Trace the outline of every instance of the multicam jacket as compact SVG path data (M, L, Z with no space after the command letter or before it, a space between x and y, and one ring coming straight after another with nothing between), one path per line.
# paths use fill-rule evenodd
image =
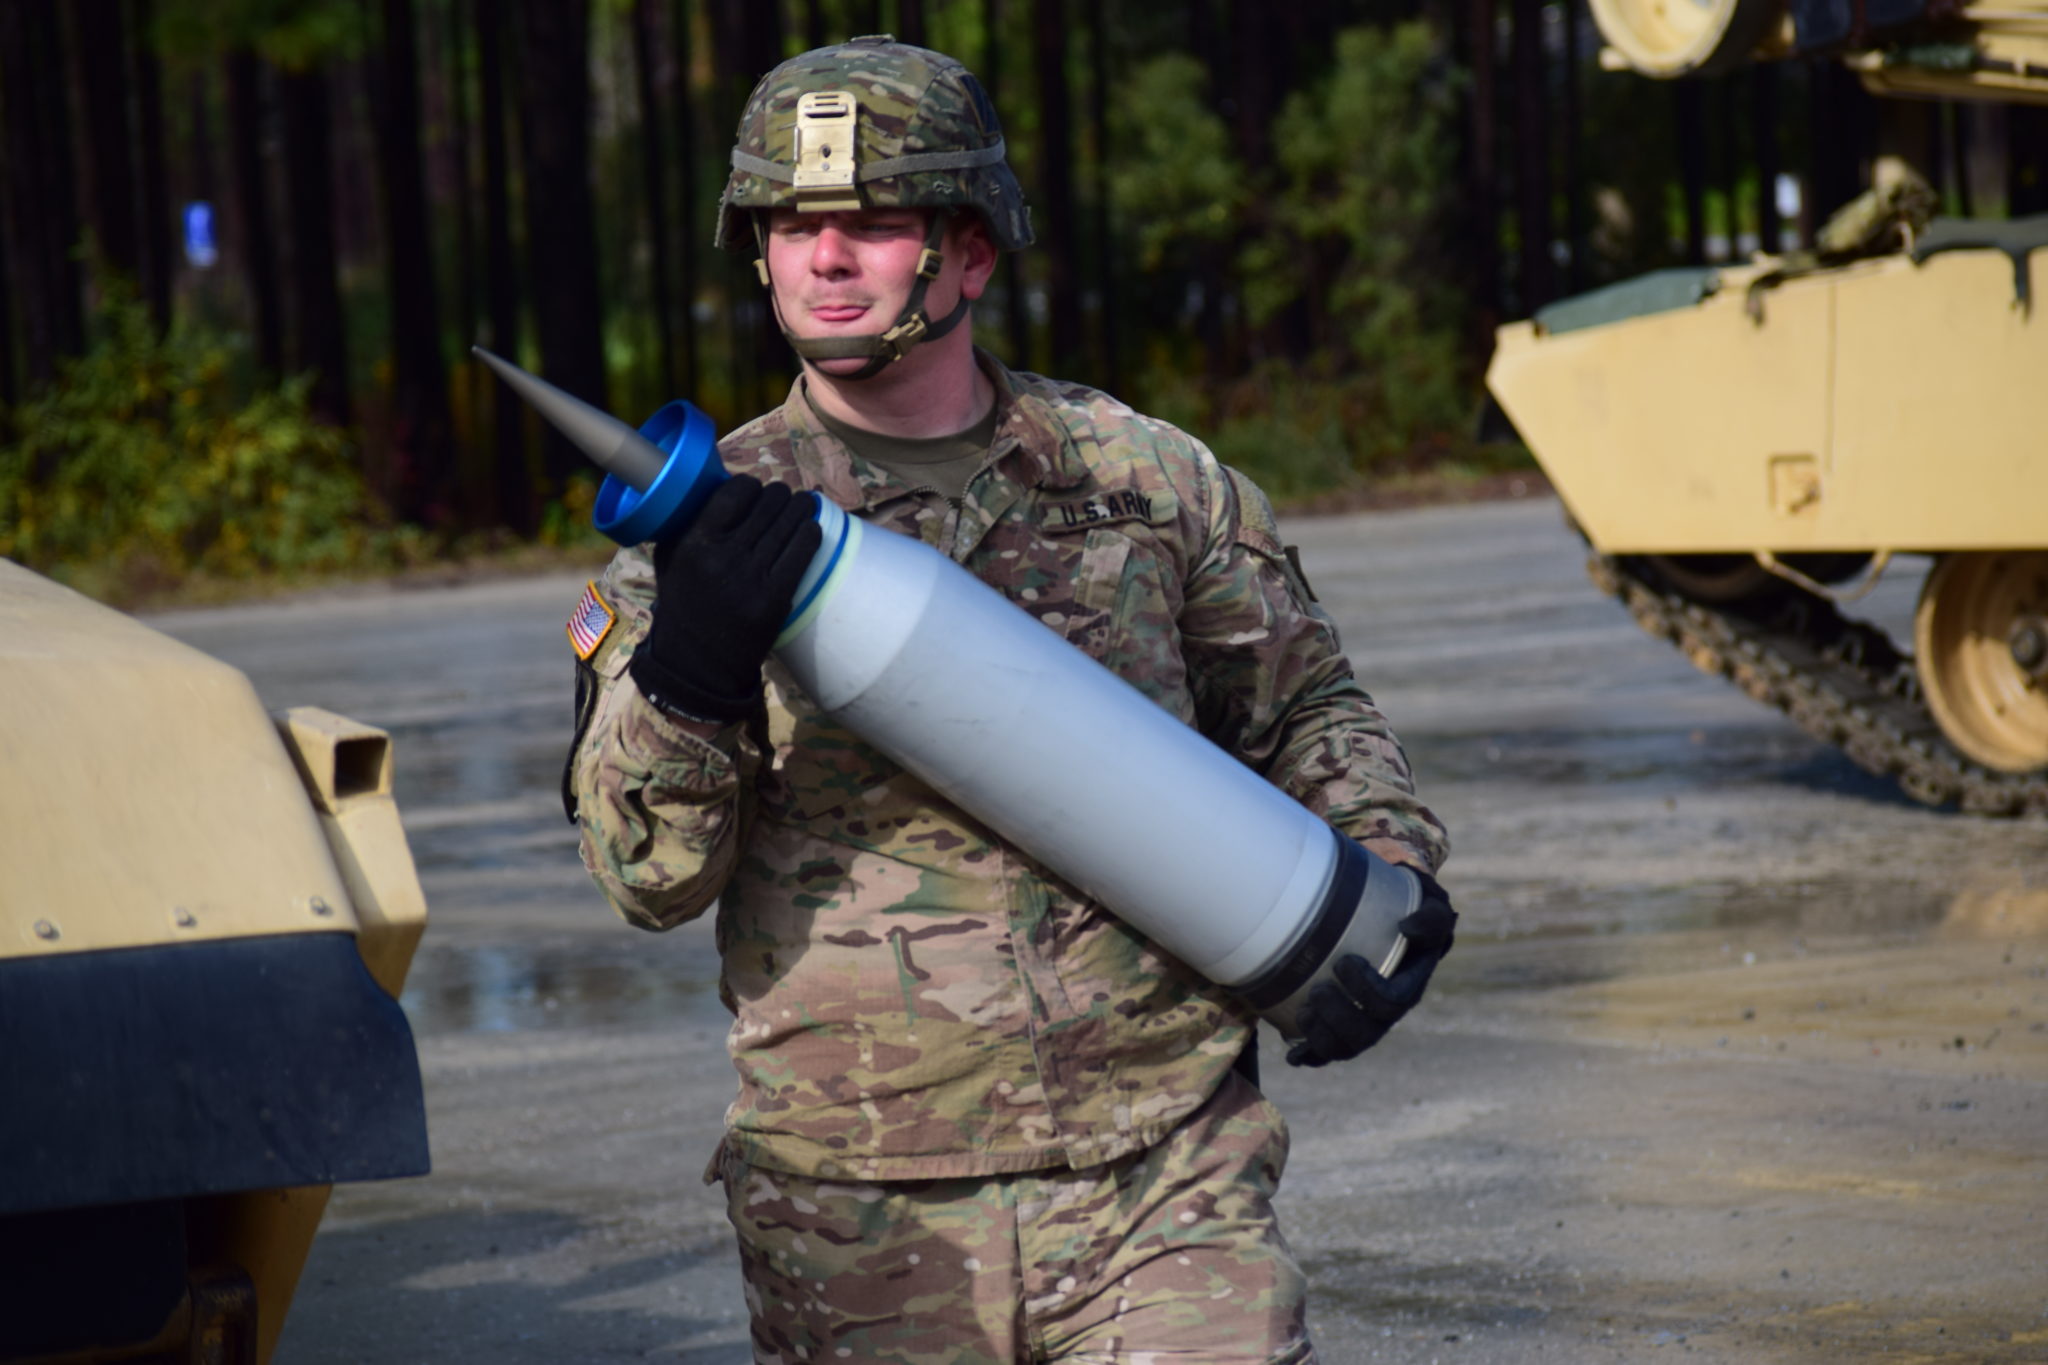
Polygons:
M717 902L723 997L737 1017L728 1042L741 1081L726 1140L751 1163L817 1177L896 1180L1091 1166L1152 1145L1205 1100L1243 1049L1254 1020L1247 1009L819 712L771 660L766 715L703 739L675 725L637 693L625 666L647 627L655 583L646 546L619 552L597 586L619 618L597 651L570 777L587 868L624 918L650 930L675 926ZM727 468L817 491L872 523L937 547L1296 798L1386 858L1435 868L1447 851L1443 827L1416 798L1404 756L1287 562L1265 498L1194 440L1093 390L1012 372L981 356L999 394L996 439L960 504L892 481L825 431L798 385L786 403L721 442ZM1096 745L1114 737L1055 733L1046 744Z

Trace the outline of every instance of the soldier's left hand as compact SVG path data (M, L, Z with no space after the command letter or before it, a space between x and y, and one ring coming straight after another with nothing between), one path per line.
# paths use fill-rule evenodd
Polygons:
M1303 1037L1290 1047L1286 1059L1290 1065L1311 1067L1351 1059L1374 1045L1420 1000L1436 967L1452 946L1457 916L1442 888L1430 874L1411 868L1422 884L1422 904L1398 925L1409 946L1392 976L1382 975L1370 962L1356 955L1345 955L1331 968L1335 979L1316 986L1296 1016Z

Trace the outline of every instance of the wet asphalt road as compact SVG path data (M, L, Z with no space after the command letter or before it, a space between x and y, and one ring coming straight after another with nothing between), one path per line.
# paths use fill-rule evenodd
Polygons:
M1554 502L1532 501L1293 522L1308 570L1454 838L1445 881L1463 911L1460 941L1425 1006L1367 1059L1330 1072L1266 1071L1295 1136L1282 1213L1314 1287L1313 1324L1326 1362L1371 1361L2048 1361L2048 822L1990 822L1923 810L1643 635L1589 585ZM570 674L561 625L582 581L558 577L165 615L155 623L247 670L269 705L318 704L390 729L397 744L399 797L433 915L406 994L427 1081L436 1172L426 1179L339 1189L283 1340L284 1365L430 1361L745 1361L744 1315L719 1198L699 1181L731 1089L708 925L649 936L615 922L583 879L557 797ZM1908 561L1863 610L1904 629L1921 565Z

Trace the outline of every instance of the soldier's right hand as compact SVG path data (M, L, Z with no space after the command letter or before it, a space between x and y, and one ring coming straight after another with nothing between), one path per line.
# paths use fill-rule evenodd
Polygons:
M640 691L658 707L681 718L723 723L744 718L760 703L762 666L788 614L796 587L822 539L811 499L784 486L737 474L719 486L683 533L655 547L656 590L651 626L629 666Z

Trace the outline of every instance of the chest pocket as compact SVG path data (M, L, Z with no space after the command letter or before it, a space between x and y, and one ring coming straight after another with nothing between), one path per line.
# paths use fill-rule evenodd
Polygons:
M1130 537L1113 528L1099 528L1088 531L1081 545L1073 580L1073 596L1061 633L1072 644L1101 661L1107 662L1115 635L1117 609L1127 568L1133 559L1133 543Z
M1051 503L1041 509L1037 542L1060 566L1057 583L1042 602L1022 602L1069 641L1176 714L1189 715L1177 619L1182 596L1170 541L1153 528L1174 522L1176 506L1169 494L1098 493L1077 503Z

